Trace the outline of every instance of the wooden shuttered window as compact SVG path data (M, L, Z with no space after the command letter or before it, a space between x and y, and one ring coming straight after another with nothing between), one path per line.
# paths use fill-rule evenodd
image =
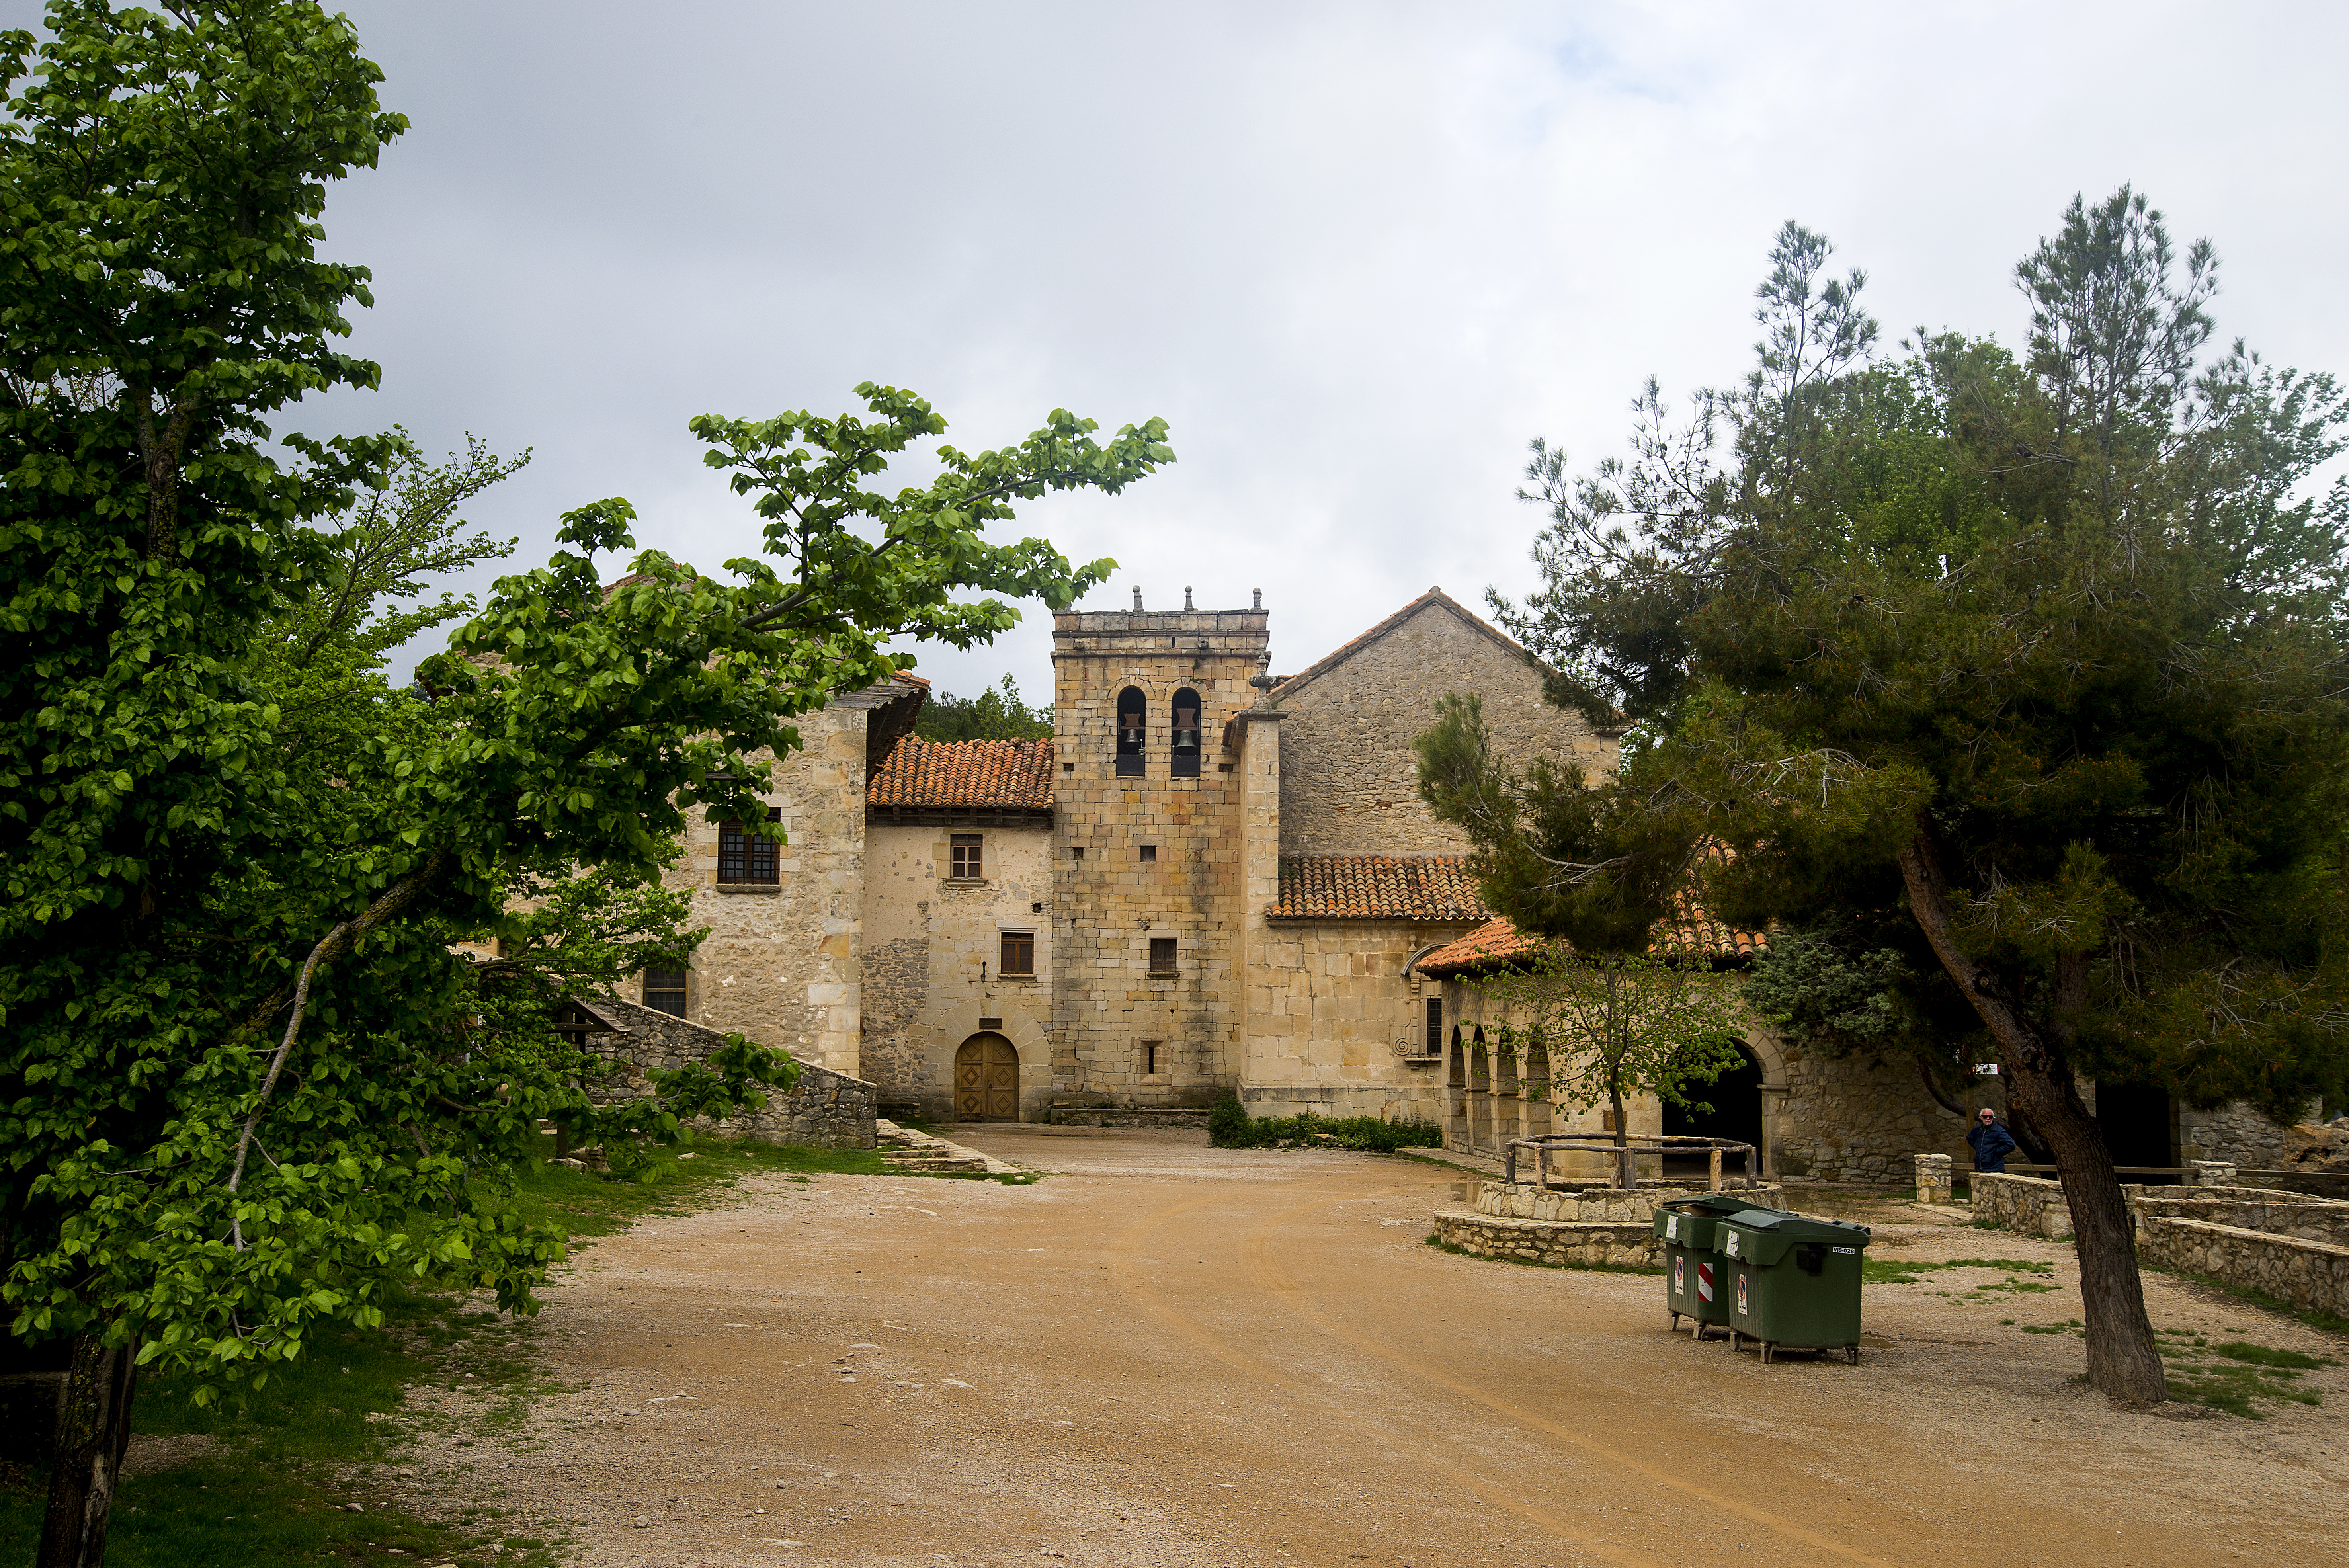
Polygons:
M999 973L1004 975L1032 975L1035 971L1035 940L1033 932L1003 932L1000 937L1000 958Z

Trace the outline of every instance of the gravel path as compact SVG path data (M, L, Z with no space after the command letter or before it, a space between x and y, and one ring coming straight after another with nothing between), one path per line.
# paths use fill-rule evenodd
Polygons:
M1086 1564L1917 1563L2148 1564L2333 1560L2349 1460L2349 1367L2308 1374L2327 1402L2251 1422L2179 1408L2123 1412L2066 1383L2083 1359L2076 1337L2020 1332L2080 1314L2068 1248L1942 1223L1879 1224L1876 1256L2050 1260L2054 1294L1971 1293L1998 1271L1949 1271L1869 1291L1863 1363L1759 1360L1666 1333L1656 1277L1530 1269L1448 1255L1423 1244L1433 1210L1456 1200L1456 1178L1419 1161L1340 1153L1213 1150L1195 1134L1004 1127L963 1137L998 1157L1061 1174L1030 1187L928 1179L829 1177L747 1184L736 1207L660 1220L594 1244L549 1296L540 1340L564 1388L535 1402L520 1434L425 1436L388 1484L440 1512L487 1501L574 1540L573 1561L597 1568L750 1568L750 1564ZM2341 1345L2198 1289L2150 1280L2155 1323L2332 1355Z

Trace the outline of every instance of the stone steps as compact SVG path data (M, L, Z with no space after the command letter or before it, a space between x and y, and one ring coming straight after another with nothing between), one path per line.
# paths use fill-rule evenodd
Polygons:
M905 1128L885 1119L874 1119L876 1144L889 1170L909 1173L978 1174L993 1176L1023 1174L1020 1169L977 1150L918 1130Z

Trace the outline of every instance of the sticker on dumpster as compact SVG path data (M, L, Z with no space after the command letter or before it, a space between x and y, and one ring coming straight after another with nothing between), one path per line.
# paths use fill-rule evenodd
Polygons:
M1709 1303L1714 1300L1714 1281L1712 1264L1701 1263L1698 1267L1698 1294L1701 1301Z
M1749 1315L1748 1303L1748 1277L1742 1272L1737 1280L1736 1303L1736 1310L1739 1315Z
M1723 1233L1726 1236L1725 1252L1732 1256L1739 1255L1739 1235L1734 1230L1725 1230Z
M1678 1237L1677 1226L1679 1215L1671 1213L1667 1218L1667 1229L1666 1235L1668 1241L1677 1241Z
M1676 1255L1673 1259L1672 1276L1672 1293L1677 1295L1685 1294L1684 1256Z
M1836 1254L1851 1255L1856 1255L1857 1248L1844 1246L1836 1246L1831 1249Z

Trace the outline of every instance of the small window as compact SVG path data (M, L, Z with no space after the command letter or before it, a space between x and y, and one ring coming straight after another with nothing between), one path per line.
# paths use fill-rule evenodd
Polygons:
M1071 846L1071 851L1072 860L1081 861L1084 859L1085 851L1083 846Z
M1444 1003L1440 998L1430 998L1424 1002L1424 1053L1433 1057L1441 1054L1444 1041L1443 1035Z
M1139 846L1139 858L1141 861L1147 863L1155 861L1157 857L1157 847L1154 844L1143 844Z
M1201 705L1196 693L1187 686L1175 694L1172 707L1170 775L1174 777L1199 777L1201 758Z
M1154 1040L1143 1042L1144 1076L1154 1075L1159 1071L1158 1063L1161 1042Z
M983 834L952 834L950 838L950 878L957 880L978 880L983 877Z
M1150 970L1154 973L1171 973L1177 969L1177 945L1175 938L1152 938L1150 942Z
M779 881L779 847L777 836L750 831L739 820L730 820L720 825L718 882L722 884L776 884ZM767 820L771 822L780 821L780 808L771 808Z
M1006 932L1001 934L999 973L1004 975L1032 975L1034 972L1034 934L1025 932Z
M642 985L642 1004L647 1007L681 1017L687 1015L687 972L682 969L649 969L644 972Z
M1119 693L1115 705L1117 714L1115 772L1117 777L1144 777L1144 730L1146 706L1143 694L1138 688L1129 686Z

